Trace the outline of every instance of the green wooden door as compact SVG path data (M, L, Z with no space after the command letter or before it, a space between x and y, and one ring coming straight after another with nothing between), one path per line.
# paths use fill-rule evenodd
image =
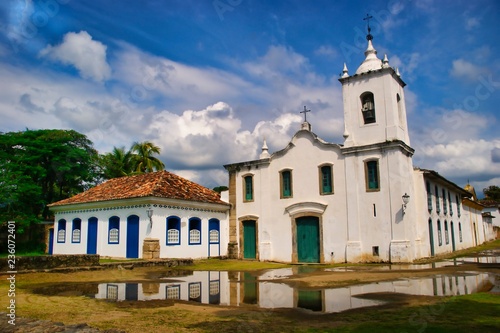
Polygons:
M244 259L256 259L256 228L255 221L243 221L243 255Z
M298 259L299 262L320 262L319 234L319 219L316 217L301 217L296 220L297 249Z

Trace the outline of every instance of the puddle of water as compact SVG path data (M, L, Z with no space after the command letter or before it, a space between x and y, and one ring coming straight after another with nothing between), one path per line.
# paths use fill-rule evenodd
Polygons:
M485 285L495 285L495 274L471 272L465 275L439 275L432 277L388 281L335 288L308 290L298 289L272 280L285 278L297 273L296 267L268 271L258 276L248 272L206 271L194 271L185 276L164 277L160 280L139 283L127 282L116 282L93 284L67 284L41 288L34 292L53 295L81 295L111 301L181 300L206 304L233 306L247 306L271 309L282 308L297 308L317 312L329 313L384 304L384 300L366 298L367 294L385 293L430 296L444 296L469 294L482 290Z

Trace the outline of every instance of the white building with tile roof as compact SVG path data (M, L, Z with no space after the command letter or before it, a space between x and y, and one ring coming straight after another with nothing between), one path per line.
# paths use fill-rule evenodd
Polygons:
M127 258L200 258L226 256L227 252L228 234L228 216L229 204L221 199L218 193L166 171L161 171L132 176L112 179L75 196L49 205L56 216L48 253L59 254L98 254L103 256Z

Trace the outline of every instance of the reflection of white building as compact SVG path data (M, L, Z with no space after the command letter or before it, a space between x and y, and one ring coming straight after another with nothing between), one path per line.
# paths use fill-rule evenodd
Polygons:
M55 216L55 222L52 231L52 238L49 242L49 253L58 254L98 254L103 256L150 259L155 258L200 258L224 256L227 252L228 232L228 203L223 201L218 193L166 171L160 171L133 176L111 179L86 191L64 200L49 205Z
M411 146L406 113L404 82L397 71L390 66L387 58L379 59L372 43L372 35L367 35L368 44L363 62L351 76L346 66L341 77L344 113L344 144L327 143L312 132L312 126L305 118L301 128L283 149L270 154L265 141L259 159L224 165L229 173L229 196L232 207L229 218L230 232L229 254L238 258L268 261L317 263L375 261L407 262L476 245L490 238L482 232L481 211L468 205L463 200L472 197L470 193L431 170L414 168L412 158L414 150Z
M270 309L285 308L300 308L328 313L383 304L382 301L362 297L362 295L377 293L398 293L412 295L435 296L445 296L470 294L482 289L485 284L494 282L494 276L487 274L470 274L459 276L440 275L433 277L372 283L338 288L311 290L302 290L293 288L286 284L272 282L273 279L282 278L293 274L293 269L283 269L269 272L257 277L249 273L237 272L208 272L204 271L194 272L189 276L168 279L164 282L136 283L100 283L95 298L117 301L179 300L196 302L206 304L257 307Z

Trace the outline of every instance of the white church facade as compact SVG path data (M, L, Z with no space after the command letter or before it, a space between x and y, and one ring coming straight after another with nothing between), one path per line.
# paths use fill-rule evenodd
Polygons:
M339 80L342 85L345 129L343 144L328 143L318 137L306 119L299 130L284 149L270 154L265 142L259 159L229 164L224 166L229 173L229 200L231 204L229 219L230 244L228 253L236 258L297 263L323 263L377 261L392 262L407 262L476 245L492 238L492 234L484 234L480 210L469 202L470 193L444 178L434 171L414 168L412 161L414 150L411 146L408 131L404 91L405 84L397 71L390 67L387 56L380 60L372 43L372 36L367 35L368 46L365 52L365 59L353 75L349 75L346 65Z
M108 257L153 259L162 258L201 258L226 256L228 239L228 214L229 206L227 202L222 201L218 193L167 171L161 171L132 176L112 179L72 197L49 205L55 216L54 227L50 230L48 252L52 254L97 254Z

